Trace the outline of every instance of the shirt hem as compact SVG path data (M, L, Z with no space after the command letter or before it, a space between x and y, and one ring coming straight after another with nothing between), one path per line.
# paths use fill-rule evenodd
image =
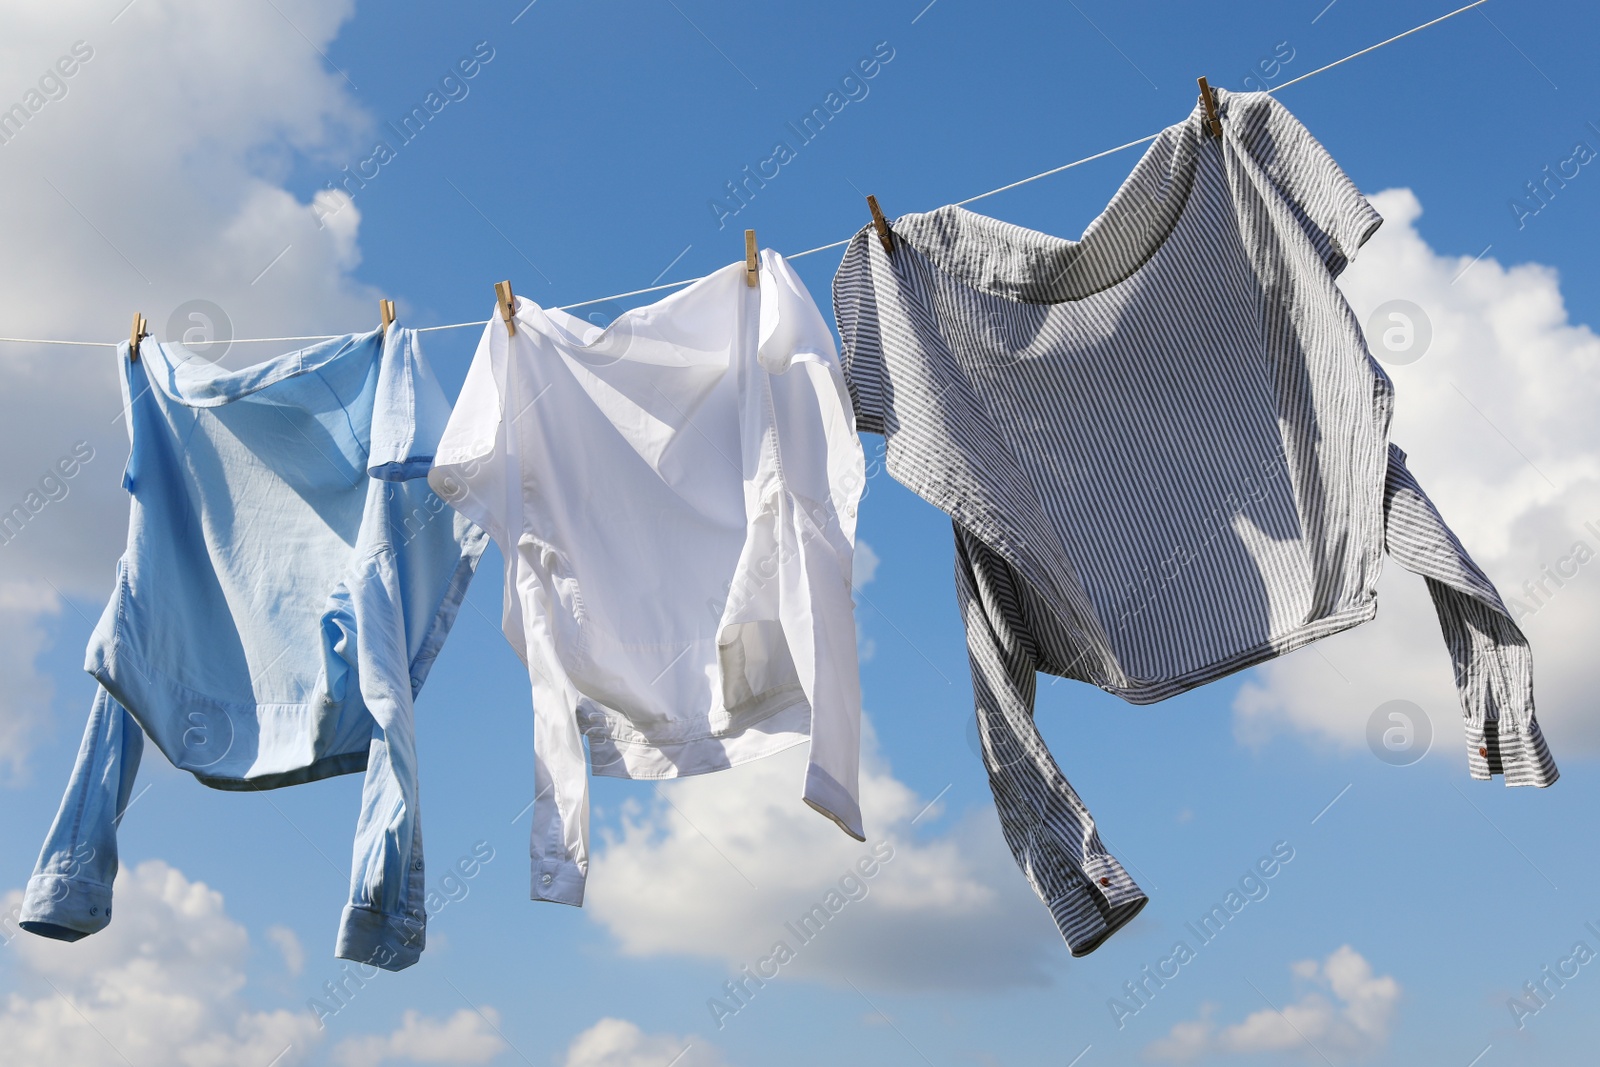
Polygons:
M253 719L260 734L273 732L259 729L262 724L289 714L312 714L308 703L237 703L208 697L158 671L141 656L133 655L125 643L118 642L109 656L89 671L105 690L130 713L175 767L188 772L207 787L227 791L254 791L283 787L366 770L369 738L359 738L360 747L344 752L333 752L285 769L251 774L248 766L240 769L245 773L207 773L230 757L228 751L200 765L160 729L152 729L148 712L179 707L206 718L206 725L213 729L218 725L207 713L226 721L231 731L238 719ZM139 680L135 685L123 684L130 674ZM202 732L203 744L214 739ZM292 736L304 736L297 729Z
M355 740L359 747L324 755L298 767L258 774L208 774L206 769L227 758L226 754L202 766L193 766L193 760L175 758L159 733L146 724L144 709L171 707L210 709L232 723L239 716L254 718L258 727L284 709L303 709L311 720L318 717L309 703L261 703L233 702L205 695L160 671L121 639L122 618L120 609L117 627L106 650L90 659L89 672L129 712L175 766L194 775L204 786L224 791L257 791L280 788L367 770L370 735ZM489 537L475 524L461 537L461 553L414 658L409 662L407 682L415 699L454 624ZM123 685L123 679L130 676L139 680L135 685Z
M344 753L321 758L306 766L295 770L242 778L208 776L196 771L189 771L200 783L212 789L241 792L262 791L296 785L352 773L362 773L367 769L369 748L358 752Z
M713 772L771 755L809 740L811 708L796 685L794 693L785 688L776 692L780 696L795 696L794 701L782 704L755 721L742 724L736 732L672 742L637 741L603 737L597 745L591 740L592 773L597 776L643 780L671 779Z
M1378 602L1374 599L1364 603L1356 604L1298 627L1233 655L1171 679L1125 687L1096 681L1098 687L1134 704L1156 703L1266 661L1280 657L1323 638L1361 624L1376 616ZM1049 665L1040 665L1042 670L1054 674Z

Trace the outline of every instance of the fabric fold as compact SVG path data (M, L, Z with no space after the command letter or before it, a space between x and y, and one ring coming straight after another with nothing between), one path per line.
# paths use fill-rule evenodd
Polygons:
M113 595L87 649L86 668L100 684L71 780L28 887L21 922L34 933L71 941L107 925L118 859L116 838L147 736L173 764L214 789L256 791L364 771L361 809L355 831L350 898L336 933L335 954L395 971L412 964L422 952L426 920L414 701L454 619L486 540L482 531L444 505L424 481L448 406L411 330L391 329L336 338L236 372L187 359L181 349L146 340L136 363L118 349L131 447L123 484L130 494L130 530Z
M1465 721L1469 774L1480 781L1503 774L1506 786L1550 786L1559 776L1534 713L1531 656L1527 641L1490 581L1472 560L1406 466L1406 453L1391 443L1388 452L1388 473L1385 485L1385 548L1403 567L1425 578L1450 654Z
M708 773L809 743L800 799L859 840L865 835L859 797L860 692L851 583L857 505L865 483L864 462L837 353L824 318L789 265L771 250L761 253L759 286L747 285L743 263L731 265L656 303L625 312L604 328L518 298L512 335L497 318L486 328L436 456L430 481L441 496L494 537L506 558L503 632L528 667L535 716L531 849L532 899L582 905L589 865L589 776L659 779Z
M950 207L894 219L894 250L886 253L870 225L850 240L833 285L844 367L859 429L885 435L888 472L952 518L957 545L956 592L967 632L983 755L1003 832L1016 860L1075 954L1090 951L1136 913L1145 896L1105 851L1088 810L1045 747L1032 720L1036 671L1087 682L1133 703L1154 703L1372 619L1384 552L1426 578L1455 668L1474 778L1503 773L1508 784L1548 785L1557 775L1535 720L1528 644L1490 584L1416 483L1388 439L1394 387L1373 358L1336 279L1382 220L1325 148L1271 95L1214 90L1223 133L1211 135L1201 109L1158 134L1106 208L1072 241Z

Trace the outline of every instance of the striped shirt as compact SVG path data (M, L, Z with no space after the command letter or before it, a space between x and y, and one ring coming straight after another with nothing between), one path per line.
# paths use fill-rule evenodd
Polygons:
M953 517L956 542L956 591L966 627L984 758L1007 843L1075 955L1088 953L1142 909L1147 897L1103 846L1088 811L1047 750L1032 720L1036 671L1089 682L1136 704L1159 701L1373 618L1383 550L1427 580L1451 655L1465 716L1471 776L1548 786L1557 776L1534 716L1528 644L1491 583L1469 557L1388 441L1393 391L1334 280L1382 220L1320 144L1271 96L1217 92L1223 137L1209 136L1201 108L1162 133L1080 241L1060 239L950 207L895 220L892 254L867 227L851 241L834 282L834 303L859 429L885 435L889 473Z

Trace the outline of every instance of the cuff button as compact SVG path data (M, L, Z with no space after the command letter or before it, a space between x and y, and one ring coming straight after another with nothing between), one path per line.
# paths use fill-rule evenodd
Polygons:
M1478 750L1478 754L1482 757L1488 757L1489 751L1486 746L1481 746Z
M553 880L553 875L546 873L541 875L540 879L541 885L548 886L552 884Z
M1109 887L1111 884L1111 878L1103 876L1099 880L1099 884L1103 887Z

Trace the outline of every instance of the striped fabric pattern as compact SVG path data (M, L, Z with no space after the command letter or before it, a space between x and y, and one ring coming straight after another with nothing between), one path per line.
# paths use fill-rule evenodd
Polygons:
M1454 663L1474 778L1502 774L1508 784L1550 785L1557 775L1534 718L1528 644L1496 593L1407 470L1404 454L1387 442L1394 388L1372 357L1335 278L1382 220L1322 146L1271 96L1217 92L1223 137L1208 136L1200 107L1155 140L1106 209L1074 242L949 207L896 220L892 255L868 226L851 241L834 281L834 303L859 430L885 435L889 473L951 516L956 532L956 586L967 634L985 763L1008 845L1075 955L1091 951L1142 908L1147 898L1100 842L1092 817L1045 747L1032 719L1036 671L1088 682L1135 703L1156 702L1372 618L1383 551L1427 580Z
M1469 772L1474 779L1486 780L1499 773L1509 785L1549 786L1559 775L1534 715L1531 656L1526 639L1511 617L1494 586L1471 559L1408 470L1403 451L1391 443L1385 493L1385 545L1390 554L1409 570L1425 576L1452 658L1457 685L1465 708Z

